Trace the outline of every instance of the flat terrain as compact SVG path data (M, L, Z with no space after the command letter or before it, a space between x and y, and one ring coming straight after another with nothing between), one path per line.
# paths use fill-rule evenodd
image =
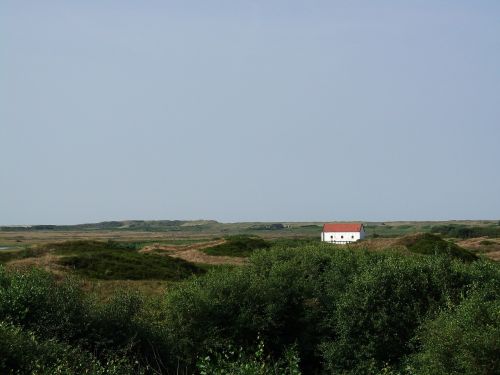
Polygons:
M109 222L64 226L47 225L19 226L0 226L0 247L11 246L19 246L71 240L85 240L94 239L98 240L135 241L150 241L165 242L171 244L185 243L190 241L195 242L201 240L240 234L253 235L269 239L302 237L319 238L323 222L268 222L221 223L214 221L131 221ZM369 236L375 236L392 237L419 232L428 232L437 227L447 226L493 228L500 228L500 221L494 220L485 220L479 221L463 220L461 221L430 221L364 222L365 228Z

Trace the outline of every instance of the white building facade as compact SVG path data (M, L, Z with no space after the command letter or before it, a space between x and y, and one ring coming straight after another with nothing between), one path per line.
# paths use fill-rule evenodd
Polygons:
M337 244L345 244L357 241L365 238L365 232L363 224L332 223L332 224L323 224L323 230L321 234L321 241Z

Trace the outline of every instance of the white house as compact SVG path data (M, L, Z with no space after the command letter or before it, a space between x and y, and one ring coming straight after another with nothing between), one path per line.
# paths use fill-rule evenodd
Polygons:
M323 230L321 234L321 240L325 242L333 243L338 244L344 244L357 241L361 239L365 238L365 232L363 224L337 223L332 223L323 225Z

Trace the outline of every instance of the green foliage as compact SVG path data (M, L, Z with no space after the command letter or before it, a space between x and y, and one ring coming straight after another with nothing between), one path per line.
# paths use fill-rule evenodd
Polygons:
M255 337L260 334L269 350L279 357L283 349L293 344L297 341L305 367L318 360L314 349L321 337L323 321L330 307L329 302L334 303L334 297L349 280L349 271L356 268L357 264L363 261L363 256L358 257L352 252L331 252L331 248L323 245L320 249L314 247L297 250L280 248L267 252L258 252L252 258L252 264L248 267L236 269L231 273L213 271L203 278L195 280L171 293L167 297L167 306L176 307L167 310L167 320L175 337L175 341L179 343L180 356L188 360L199 355L204 349L217 347L218 343L228 341L244 347L252 347ZM338 264L334 264L333 260L338 260Z
M33 257L39 257L49 252L53 251L57 254L62 255L87 253L92 252L98 252L114 250L135 250L136 244L116 242L111 240L105 241L79 240L74 241L68 241L52 243L39 246L34 246L15 251L0 251L0 263L5 263L12 260L19 259L23 259Z
M491 375L500 373L500 301L499 289L493 290L489 288L477 291L457 306L446 309L435 319L425 323L419 337L423 349L412 357L412 364L418 374L427 375L474 375L478 374Z
M74 281L70 280L58 284L55 279L47 273L36 269L26 273L7 274L4 269L0 267L0 320L8 321L22 326L27 329L44 336L57 336L61 338L70 339L80 335L87 328L81 324L84 319L85 310L83 304L82 291Z
M201 274L205 272L204 268L181 259L155 254L145 254L137 252L138 244L110 241L99 241L82 240L78 241L69 241L49 244L6 254L0 252L0 263L16 259L32 257L38 257L51 251L60 256L58 263L71 268L78 274L87 277L98 279L118 279L139 280L150 279L178 281L192 276Z
M484 237L482 236L495 237L500 237L500 228L497 226L474 226L456 225L450 224L452 225L445 225L433 226L431 230L432 233L439 233L445 236L466 239L464 238Z
M129 294L119 295L107 303L99 303L84 296L79 285L73 280L58 282L50 274L36 269L23 273L7 273L0 267L0 322L5 322L32 334L36 340L55 341L77 350L84 350L96 357L101 362L114 362L118 357L132 363L138 360L144 368L162 368L163 364L156 357L160 355L166 363L169 358L169 350L164 330L152 319L147 306L139 296Z
M78 343L82 346L104 358L117 353L121 356L139 361L144 367L158 371L165 369L170 360L170 344L164 328L159 322L158 313L159 306L153 306L151 301L147 301L137 294L123 293L117 295L110 301L106 303L99 303L93 302L88 305L88 330ZM151 311L153 307L155 311Z
M114 250L127 250L132 251L136 249L136 246L132 243L118 242L110 240L106 241L82 240L77 240L75 241L68 241L48 244L41 247L42 249L49 250L54 250L58 254L65 255L69 253L76 254L95 252L100 252Z
M136 280L147 279L170 280L176 281L191 277L193 275L204 273L204 270L197 266L184 260L163 255L151 254L143 254L133 251L104 251L100 252L92 252L64 257L59 260L60 264L73 268L79 274L87 277L99 279L123 279Z
M377 224L373 223L366 223L364 227L368 237L374 237L372 238L383 237L390 238L409 234L421 231L425 231L425 228L418 223L410 225L388 225L384 223Z
M255 224L248 228L250 230L281 230L285 229L285 226L281 223L268 223L264 224Z
M318 238L302 238L298 237L300 238L280 238L272 240L271 245L274 247L279 247L294 248L307 246L309 245L320 244L321 240Z
M174 349L178 358L189 367L192 360L227 343L244 348L250 347L259 334L272 358L280 358L285 348L296 343L302 369L306 374L321 371L321 363L328 372L336 373L370 374L382 371L398 371L407 356L417 349L410 343L420 325L444 306L458 303L470 287L477 284L491 283L500 288L500 275L498 266L478 261L469 265L445 256L416 257L335 248L325 244L294 249L280 248L257 252L253 255L249 266L228 272L213 271L204 277L191 281L167 295L166 323L177 345Z
M105 302L95 300L82 293L80 285L76 280L57 280L45 272L36 270L8 273L0 267L0 373L129 374L139 372L165 374L233 374L237 375L274 374L425 374L493 374L499 371L499 338L500 264L481 260L469 263L446 256L427 256L374 252L315 243L292 248L283 243L262 251L254 251L247 266L213 268L203 275L180 283L162 299L148 299L132 293L120 294ZM106 253L143 256L132 249L99 243L91 250L81 244L58 248L57 252L69 257L98 256Z
M405 237L398 242L407 247L411 252L428 255L446 255L466 261L473 261L478 259L477 256L465 249L451 242L445 240L435 235L428 233L423 233Z
M264 348L264 343L260 341L256 350L252 353L243 350L243 348L235 349L229 344L227 348L222 350L222 352L209 351L209 353L198 360L196 367L201 375L300 375L299 360L297 353L294 348L286 350L282 359L277 360L265 355Z
M193 222L177 220L165 220L151 221L133 220L131 221L112 221L96 223L72 225L37 225L26 227L21 227L17 226L13 227L5 226L0 226L0 231L84 231L107 230L150 231L178 231L182 229L189 231L197 231L203 228L208 228L218 222L206 220L208 221Z
M10 261L18 259L23 259L33 257L37 257L42 255L47 252L45 249L34 247L30 247L32 248L28 248L17 250L12 250L0 251L0 264L9 262Z
M251 255L255 249L265 249L270 247L271 245L269 242L261 238L252 236L238 235L240 236L231 236L226 238L226 242L222 244L209 248L202 250L207 254L211 255L224 256L228 256L247 257Z
M336 337L322 345L325 354L326 366L333 372L339 372L349 367L357 373L370 373L386 364L398 363L401 358L413 350L408 344L415 331L428 315L450 300L458 300L460 293L456 286L462 285L466 282L460 272L445 258L415 260L409 257L393 256L386 256L381 261L362 271L354 278L338 301L335 317L336 321L334 326Z
M32 333L24 331L20 328L4 322L0 322L0 374L43 374L50 375L55 374L76 375L85 374L106 375L139 374L143 372L140 368L135 367L125 358L110 358L101 362L92 354L53 339L45 340L40 340Z

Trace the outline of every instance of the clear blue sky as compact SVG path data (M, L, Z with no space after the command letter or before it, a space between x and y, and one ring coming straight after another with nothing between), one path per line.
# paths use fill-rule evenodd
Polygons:
M500 219L500 1L492 1L321 1L265 0L243 1L36 1L2 0L0 10L0 224L76 223L118 219L215 219L221 221L254 221Z

